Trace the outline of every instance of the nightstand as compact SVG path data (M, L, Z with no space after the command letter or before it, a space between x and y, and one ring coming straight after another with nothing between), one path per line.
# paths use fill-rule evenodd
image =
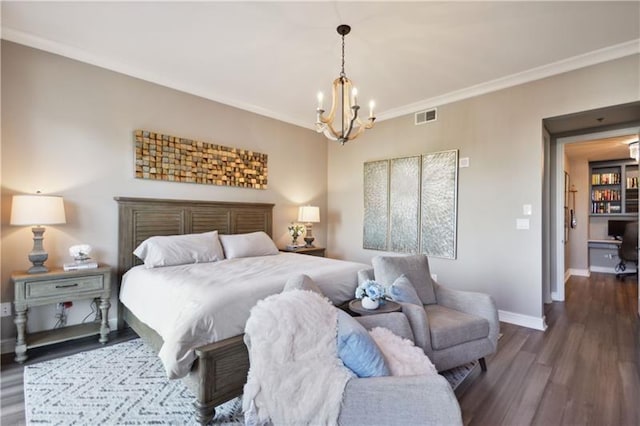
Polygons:
M98 334L100 343L107 343L110 330L108 324L108 312L110 307L111 287L111 268L107 266L101 266L97 268L65 272L59 269L44 273L34 274L19 272L12 274L11 279L15 287L15 297L14 301L15 313L14 323L17 329L17 338L15 350L16 357L15 361L21 363L27 359L27 349ZM99 308L101 312L101 323L94 322L70 326L28 334L26 329L27 313L30 307L83 299L93 299L100 298Z
M302 247L295 249L291 249L283 248L279 250L283 252L288 252L316 256L321 257L325 257L325 250L327 249L320 247Z
M354 299L349 302L348 306L349 310L357 314L362 315L370 315L388 313L395 312L399 312L403 309L400 304L396 302L388 300L383 304L376 309L372 310L368 309L362 307L362 301L359 299Z

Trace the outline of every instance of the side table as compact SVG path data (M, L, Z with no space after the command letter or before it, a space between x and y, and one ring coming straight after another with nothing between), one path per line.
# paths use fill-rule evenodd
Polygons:
M107 343L110 330L108 323L108 312L110 307L111 287L111 268L107 266L101 266L97 268L65 272L59 268L46 273L32 274L24 272L15 272L11 277L15 290L15 296L14 300L15 314L14 322L17 329L17 338L15 350L15 361L21 363L27 360L27 349L98 334L100 343ZM93 299L100 298L99 308L101 313L101 322L86 323L48 330L30 334L26 331L27 313L30 307L83 299Z
M362 315L371 315L387 313L396 312L400 312L402 308L400 304L396 302L387 300L384 304L380 305L377 309L373 310L367 309L362 307L361 299L354 299L349 302L349 310L355 313Z
M288 249L286 248L278 249L282 252L288 252L316 256L321 257L325 257L325 248L321 247L300 247L295 249Z

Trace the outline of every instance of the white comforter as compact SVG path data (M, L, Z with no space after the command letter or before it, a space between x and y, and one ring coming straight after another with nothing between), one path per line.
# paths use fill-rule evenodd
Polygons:
M215 262L146 269L142 265L133 268L124 275L120 292L120 300L137 318L156 331L163 339L164 343L159 354L169 378L178 378L187 375L196 356L194 349L205 344L242 334L251 309L257 301L269 295L280 292L289 277L302 273L309 275L334 304L339 304L353 298L357 282L357 271L371 266L364 264L289 253L281 253L277 255L231 259Z

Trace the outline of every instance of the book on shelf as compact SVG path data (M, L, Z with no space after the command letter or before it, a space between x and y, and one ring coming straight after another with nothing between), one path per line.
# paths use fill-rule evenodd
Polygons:
M97 268L98 266L97 262L93 260L86 260L84 261L76 261L68 263L63 263L63 271L71 271Z

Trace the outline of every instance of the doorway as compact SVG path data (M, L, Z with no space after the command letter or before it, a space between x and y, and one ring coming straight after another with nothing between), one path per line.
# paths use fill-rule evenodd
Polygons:
M628 144L621 142L621 138L640 134L640 101L635 103L620 105L563 116L549 118L543 120L544 171L543 176L543 204L545 211L543 230L543 266L542 276L546 278L543 287L543 299L545 303L564 300L564 283L572 275L590 274L588 262L582 267L571 268L571 241L581 248L583 258L588 256L589 220L589 205L591 196L589 186L588 161L629 158ZM580 170L568 171L568 187L565 183L565 173L569 164L567 150L570 157L585 156ZM572 218L567 216L565 207L571 208L575 201L576 226L567 230L567 225ZM581 191L569 192L569 200L567 200L567 190L571 190L572 173L574 179L581 179ZM580 210L582 218L576 215ZM585 242L580 246L581 239Z

